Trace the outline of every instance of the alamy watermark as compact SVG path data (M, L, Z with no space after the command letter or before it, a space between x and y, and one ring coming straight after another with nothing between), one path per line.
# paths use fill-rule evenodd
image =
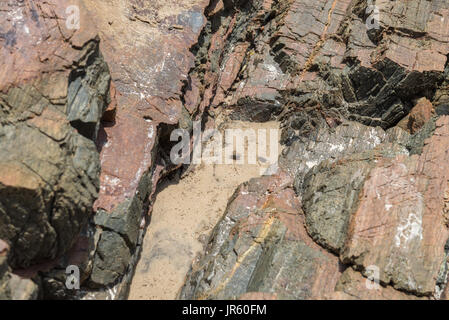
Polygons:
M367 278L365 284L367 289L370 290L376 290L380 289L380 284L379 286L380 280L380 271L379 267L374 265L371 265L365 268L365 275Z
M368 30L376 29L376 30L380 29L380 12L378 6L375 5L375 1L373 0L368 0L366 11L366 14L368 17L366 21L366 26Z
M70 5L72 6L67 7L65 12L67 16L66 21L66 28L69 30L79 30L80 28L80 11L79 7L75 5Z
M65 284L67 289L72 290L79 290L80 288L80 271L78 266L73 265L69 265L66 269L67 270L65 272L67 276Z
M170 140L173 142L178 142L171 150L170 159L173 164L198 164L202 163L209 164L237 164L241 165L246 164L251 165L262 164L261 175L271 175L277 172L278 167L279 147L279 129L226 129L223 135L219 130L213 129L206 130L202 132L200 120L193 123L193 140L189 131L182 129L176 129L171 134ZM267 138L269 133L269 141Z

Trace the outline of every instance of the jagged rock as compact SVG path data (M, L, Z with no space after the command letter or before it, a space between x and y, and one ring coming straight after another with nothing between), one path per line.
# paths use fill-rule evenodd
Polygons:
M436 129L436 122L438 117L432 117L418 132L411 136L410 140L407 144L407 148L409 149L410 153L410 155L417 154L422 154L422 153L426 140L432 136Z
M85 25L79 30L68 29L66 22L66 10L69 5L76 4L83 8L80 2L58 1L56 6L48 2L38 4L32 1L3 1L0 13L2 17L0 25L2 45L0 49L1 61L0 104L0 236L11 244L10 264L14 267L23 267L47 259L53 259L67 252L71 247L90 216L92 205L98 193L100 164L97 150L93 141L99 126L99 119L108 101L109 79L108 69L99 51L99 41L94 32L88 30L88 18L82 9L80 13Z
M113 251L106 258L103 251L97 252L90 282L97 286L111 284L122 278L128 269L121 266L130 264L129 271L133 269L131 256L137 254L134 250L137 243L142 217L148 210L148 196L153 193L159 179L164 173L165 169L172 169L173 164L158 160L162 153L170 149L171 143L169 139L171 131L177 127L191 129L192 118L197 115L196 110L189 110L183 106L183 92L188 80L187 75L194 62L194 57L189 49L198 42L201 30L205 22L204 11L209 1L205 0L185 1L161 1L115 0L107 3L91 0L84 0L87 14L95 18L94 26L99 33L101 50L110 68L112 80L111 101L98 136L97 144L100 150L101 166L100 186L99 196L94 206L95 216L94 223L100 229L107 230L108 237L101 236L99 247L107 246L106 241L126 242L129 247L128 253L123 246L124 254L113 262ZM115 262L108 268L107 263Z
M406 145L411 135L398 128L385 131L378 127L374 128L353 122L347 122L332 130L325 128L319 130L313 139L296 140L280 159L281 167L286 168L290 174L295 175L295 190L302 195L303 206L306 218L306 226L309 233L315 241L332 252L338 253L346 240L346 233L353 208L357 203L360 191L373 166L379 157L394 157L399 154L409 154Z
M414 134L420 130L432 117L435 114L433 106L431 102L425 98L421 98L406 117L399 122L398 126L405 130L406 130L412 134Z
M167 162L166 152L170 149L169 132L177 127L192 130L192 120L200 120L207 109L221 108L239 120L264 121L278 119L282 122L282 142L288 146L281 158L281 171L275 176L254 180L240 187L209 241L207 251L189 275L181 298L218 298L261 297L297 299L328 298L406 298L447 296L447 230L448 218L447 118L449 101L449 4L444 0L376 0L380 12L379 29L370 29L366 0L249 0L171 0L167 1L113 0L106 2L92 0L6 1L0 4L0 155L0 236L11 244L10 264L22 268L50 258L41 280L47 297L60 298L68 294L64 287L64 268L69 262L81 266L82 282L101 290L126 280L133 267L142 231L138 227L161 175L177 167ZM35 297L33 285L8 273L5 258L0 263L0 285L7 297ZM380 292L365 292L362 287L368 266L379 266L381 278ZM80 7L81 21L79 30L67 28L67 7L71 4ZM85 227L99 189L99 196L94 206L95 216L87 234L79 235ZM110 66L113 86L109 94L109 72L105 62ZM101 163L93 141L101 152ZM68 252L71 247L84 253ZM85 237L87 245L78 247ZM99 121L106 109L101 126Z
M447 100L446 66L449 47L445 44L448 36L447 25L449 4L440 0L431 6L427 0L414 0L412 4L405 1L377 1L376 5L380 11L379 29L370 29L366 13L367 1L352 1L322 0L311 3L305 0L298 0L287 2L265 0L233 4L237 7L215 11L208 19L217 26L214 30L206 26L205 32L207 40L211 45L208 51L198 50L197 66L191 75L195 85L187 94L202 97L188 100L203 108L210 105L234 108L238 116L254 120L269 119L279 116L284 125L282 142L289 144L300 137L311 135L325 122L332 127L343 118L386 129L397 124L412 108L414 99L425 97L431 101L435 94L436 104L443 108ZM418 9L420 21L414 21Z
M90 279L91 284L98 287L107 286L114 284L125 272L128 266L131 256L130 248L128 246L125 240L117 233L109 231L103 231L97 247L93 268Z
M348 225L355 206L357 206L360 191L364 183L376 161L379 157L393 157L398 154L409 154L405 148L389 144L384 146L382 145L372 150L350 156L335 162L333 161L325 161L308 172L304 180L303 206L306 218L306 225L308 232L315 241L332 252L338 253L345 243Z
M335 258L313 247L311 247L301 240L288 240L282 239L277 244L270 248L265 249L257 264L247 288L248 291L275 292L278 299L311 299L319 297L328 291L332 290L333 281L324 284L323 280L330 280L330 277L335 278L338 266L335 263ZM330 272L327 279L324 273ZM319 289L316 287L325 285ZM319 270L324 267L325 271Z
M235 116L255 120L280 119L283 125L282 142L289 146L280 158L280 168L295 179L294 188L304 210L305 218L296 228L305 224L308 232L297 242L283 242L283 226L276 220L264 239L249 249L260 231L260 227L244 233L240 222L253 216L245 207L261 210L266 189L256 196L242 186L231 200L224 216L213 232L204 256L193 266L180 298L232 298L248 294L303 298L354 298L371 299L384 298L399 299L440 296L446 282L446 206L445 201L447 148L443 142L445 125L436 117L443 115L448 101L447 69L449 5L444 1L376 1L380 14L379 29L368 29L367 1L297 0L287 2L257 1L216 3L210 11L204 32L204 41L195 48L197 63L191 73L185 101L189 110L203 110L209 107L229 107ZM337 285L317 293L299 292L316 273L308 271L310 278L296 287L297 279L302 279L303 268L289 269L296 259L319 260L308 240L308 235L323 247L337 254L343 263L357 270L348 269ZM402 230L402 220L425 233L424 240L414 239L413 248L396 249L390 229ZM371 264L379 266L381 275L379 292L366 293L362 291L363 275ZM413 209L422 208L427 220L419 227L406 216ZM292 285L292 292L286 292L279 284L281 278ZM338 269L329 280L333 284L342 271ZM416 202L419 194L423 194L421 204ZM379 225L379 219L386 219L386 225ZM397 197L394 204L384 201ZM253 180L246 188L258 185ZM332 260L336 269L339 261Z
M39 235L42 239L27 247L28 255L18 266L24 267L47 258L54 258L66 252L76 242L76 237L89 218L93 200L97 199L99 162L93 144L75 136L79 134L96 141L101 153L101 171L99 197L94 207L98 214L93 221L107 232L100 239L94 261L83 261L82 270L84 278L93 268L92 283L99 285L110 284L123 275L127 268L118 268L117 264L128 265L131 255L124 253L119 264L101 255L109 240L116 242L125 241L132 253L136 244L145 203L160 175L153 175L161 131L167 131L183 121L188 125L194 111L186 113L182 105L183 85L194 58L189 49L196 42L205 21L203 12L209 1L188 1L172 3L165 1L154 1L143 6L140 2L119 0L106 4L96 1L80 0L70 2L64 1L39 4L29 1L4 3L5 31L13 21L15 29L0 37L0 41L6 39L8 46L3 48L5 70L0 89L12 85L0 110L0 115L16 116L30 121L16 136L34 137L22 148L29 152L40 146L47 150L41 155L29 154L30 162L36 162L35 167L21 169L22 176L30 176L23 184L35 188L23 193L18 201L26 204L26 198L41 197L40 203L34 202L33 209L50 205L52 198L55 205L63 205L67 211L53 214L49 208L43 209L32 226L33 232L23 244ZM16 46L23 49L15 53L24 55L19 62L26 65L28 78L39 78L24 89L21 84L25 82L13 68L20 66L7 51ZM80 30L69 30L66 26L68 5L78 6L80 15ZM46 274L44 284L50 288L60 287L59 275L61 268ZM110 65L113 84L109 100L109 71L99 52L99 42L106 61ZM16 237L10 221L3 221L11 238ZM37 24L45 24L41 31L48 38L40 42ZM80 205L84 212L71 212L71 207ZM71 154L74 159L75 165L64 162ZM51 163L44 162L45 154L53 157ZM11 141L9 148L16 144L24 145L22 141ZM103 126L98 124L105 110ZM5 171L10 172L13 168L3 166ZM48 273L49 264L41 267ZM161 10L161 6L177 9ZM36 127L36 135L28 127ZM172 29L174 24L184 27ZM77 186L78 178L84 186ZM102 269L107 271L105 275L100 275ZM74 193L75 198L70 199L70 193ZM98 31L101 41L95 36ZM123 148L131 144L134 148Z
M110 79L109 70L106 64L103 60L97 58L84 69L80 72L72 73L68 89L67 100L67 117L72 126L77 129L79 133L96 142L98 132L100 127L100 122L109 102L106 93L109 92Z
M301 193L305 215L301 212L300 200L291 193L291 179L285 173L253 180L239 188L233 196L223 217L212 233L204 255L193 266L180 295L181 299L232 299L252 293L267 294L272 298L287 299L398 299L439 298L445 286L447 277L447 253L445 248L448 232L445 211L448 185L447 168L436 165L447 162L447 125L449 117L436 121L436 130L425 144L422 155L409 156L406 146L409 135L397 127L382 135L382 139L369 150L352 153L349 146L347 155L342 154L334 159L330 158L308 170ZM367 270L373 266L379 267L380 286L372 291L366 287ZM347 266L352 266L361 272L354 271L350 268L345 271L338 258L318 246L312 239L329 250L340 254L340 260ZM423 210L422 225L409 219L407 213ZM410 182L406 174L400 173L408 168L420 170L410 179L419 179L423 183ZM351 125L358 130L364 125L352 123L343 132L350 132ZM424 202L436 206L429 208L423 207ZM424 167L416 165L421 157ZM417 197L417 192L422 192L422 197ZM398 248L395 239L401 242Z
M94 218L95 224L106 230L113 231L121 235L133 250L137 243L137 239L139 234L140 224L142 213L141 203L137 200L127 200L119 205L111 214L100 210L96 214Z
M281 172L278 176L254 179L240 187L233 196L223 217L214 230L210 238L205 254L194 264L180 295L181 299L227 299L236 298L250 292L263 292L281 299L308 299L332 292L339 274L338 259L315 244L308 236L303 225L303 218L299 201L291 188L291 179Z
M393 159L380 159L365 182L359 197L360 201L351 219L347 241L342 253L342 258L345 263L355 264L363 270L370 265L377 265L380 270L380 281L385 284L392 284L395 288L419 295L434 296L439 297L441 289L437 282L440 277L444 277L446 259L445 245L448 238L447 217L444 213L445 194L448 188L448 153L449 147L448 143L449 117L445 116L437 120L435 132L426 142L421 155L399 156Z
M197 42L202 27L205 21L203 12L208 3L204 0L188 1L152 1L144 3L136 0L116 0L106 3L93 0L84 0L87 10L90 15L95 17L95 25L100 34L102 53L110 67L115 93L115 117L113 122L105 124L99 138L102 166L101 189L94 209L112 212L123 202L134 198L139 199L138 191L150 189L150 185L141 186L142 181L151 181L161 128L165 124L177 126L183 110L181 99L184 82L195 58L188 49ZM175 29L171 28L174 24L184 27ZM122 146L133 146L130 150Z
M142 215L142 200L133 199L122 202L111 214L102 210L98 210L94 218L94 222L101 231L96 253L92 265L93 271L89 282L95 287L112 285L125 273L133 255L137 244L140 231L140 223Z
M410 135L406 132L400 129L393 129L386 132L378 127L375 128L363 125L359 123L349 121L342 124L333 129L323 126L312 135L310 137L297 140L288 148L284 152L283 156L279 158L280 166L291 175L295 177L295 188L299 193L302 188L303 180L308 171L322 162L327 159L335 161L346 155L371 150L383 142L394 142L398 144L405 144L408 140Z

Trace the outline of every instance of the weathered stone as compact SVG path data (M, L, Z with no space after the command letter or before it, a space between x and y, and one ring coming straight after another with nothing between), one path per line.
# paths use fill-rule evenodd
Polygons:
M404 119L399 122L398 126L407 131L413 134L417 132L431 119L434 114L434 109L432 103L425 98L421 98L417 103L410 112Z
M335 292L326 298L337 300L416 300L420 298L396 290L389 286L385 287L377 284L373 281L363 277L360 273L355 271L351 268L348 268L341 276L335 288Z
M246 291L291 297L342 298L356 297L364 299L439 297L446 282L445 252L447 211L445 204L440 208L447 183L445 166L438 167L433 160L446 164L444 142L429 142L443 137L432 109L441 117L449 101L447 75L449 5L444 1L375 1L381 13L380 29L368 30L367 1L348 1L322 0L311 3L304 0L286 2L268 1L229 2L211 8L208 24L203 32L205 40L195 48L197 63L190 75L194 84L187 91L189 110L204 109L210 106L229 107L236 118L243 117L254 120L279 118L283 125L282 142L289 145L280 158L280 167L294 179L294 186L304 209L307 231L321 246L338 254L343 262L366 274L368 262L381 267L381 292L367 293L362 291L363 275L348 268L336 293L329 288L315 295L303 291L305 284L295 285L307 273L313 279L314 272L292 267L299 258L312 257L311 261L319 260L307 235L294 242L283 242L283 229L289 227L262 217L266 227L251 228L249 234L241 232L241 219L252 217L243 207L263 207L257 202L264 198L263 192L258 196L241 187L230 201L227 211L212 235L205 253L189 275L181 298L231 298L240 296ZM396 251L389 228L400 228L404 215L413 208L422 208L431 221L431 208L438 207L439 217L433 227L423 221L422 227L427 236L423 244ZM293 286L290 293L277 286L284 280ZM263 232L264 240L251 248L252 241L259 238L259 232ZM422 194L425 207L415 201L417 194ZM379 219L388 219L386 225L378 225ZM382 203L390 195L395 202ZM365 240L357 232L369 233ZM347 256L351 248L358 254ZM383 190L377 196L373 190ZM378 201L384 205L369 204ZM339 273L329 273L338 278ZM408 181L409 174L415 181Z
M109 91L109 74L108 69L99 52L99 44L95 34L86 27L70 30L65 23L66 8L72 4L84 8L80 1L61 1L55 6L46 2L38 5L31 1L7 1L2 3L0 28L11 35L6 45L0 47L1 62L0 99L0 168L0 236L11 244L10 264L14 267L23 267L47 259L53 259L68 251L90 216L92 205L97 195L99 184L98 180L100 165L95 143L80 134L94 139ZM87 134L83 126L75 124L78 120L90 123L93 129ZM73 113L96 113L96 117L79 119ZM89 20L84 10L80 10L81 17L87 26Z
M0 234L10 241L12 248L11 263L16 266L28 266L32 261L37 262L43 259L52 259L64 253L72 246L75 239L87 221L90 214L89 210L97 194L99 167L98 153L93 142L77 135L75 131L68 126L64 127L67 133L66 139L58 143L47 136L25 125L21 124L16 126L2 126L0 130L5 138L0 141L1 149L4 154L2 158L2 174L0 180L0 192L2 196L0 202L1 221ZM20 145L25 149L17 149L16 144Z
M90 0L84 0L87 13L96 19L94 25L99 32L101 50L110 68L112 77L111 102L105 114L97 140L101 161L100 189L98 198L94 205L95 217L93 223L109 235L100 239L98 250L108 246L105 241L117 241L118 237L125 241L129 252L117 257L116 261L112 261L113 251L106 257L104 252L97 253L93 266L91 282L94 286L108 286L123 278L125 272L132 269L136 259L130 255L139 255L134 250L137 244L143 215L147 214L149 197L165 170L172 170L174 165L163 159L166 151L170 149L169 137L172 129L179 127L191 131L193 117L197 116L197 110L188 108L189 97L183 93L190 80L188 76L189 71L194 65L194 56L189 49L197 42L205 22L204 10L210 2L206 0L184 1L160 1L116 0L106 3ZM109 268L106 264L114 262ZM124 296L122 292L116 296ZM126 283L123 287L126 293Z
M91 286L108 286L114 284L125 272L128 266L131 256L130 248L128 246L125 240L121 236L114 232L108 231L103 231L97 247L95 258L94 260L92 273L90 279Z
M39 289L36 283L29 279L22 278L17 275L11 273L11 271L8 267L7 260L9 251L9 247L7 243L0 239L0 300L34 300L38 298L39 293Z
M380 268L380 281L385 284L392 284L395 288L419 295L434 296L439 297L441 289L436 283L441 276L440 270L445 270L446 258L445 245L449 235L446 224L447 218L444 214L444 199L449 180L448 155L449 147L448 143L449 117L442 117L437 121L435 133L426 142L422 154L409 157L399 156L394 159L380 159L364 184L359 203L350 223L348 238L341 256L345 263L353 263L364 271L368 266L375 265Z
M419 296L439 298L447 283L447 225L449 220L447 174L447 119L449 100L449 4L444 0L376 0L380 15L379 28L369 29L368 1L334 0L307 1L239 0L152 1L126 0L4 1L0 3L0 159L0 234L11 246L10 262L14 268L32 266L19 274L41 272L43 289L53 298L67 297L63 279L65 266L70 262L81 266L82 282L101 289L117 284L131 268L138 248L139 224L161 175L177 167L168 162L169 134L176 127L192 130L192 120L201 120L203 112L220 107L239 120L264 121L278 119L282 122L282 143L289 146L282 156L279 175L252 181L238 189L210 240L206 253L190 274L181 298L216 298L259 297L298 299L324 298L403 299ZM32 297L33 285L9 275L0 292L8 297ZM365 292L363 275L372 263L381 269L381 292ZM81 16L80 28L67 28L67 6L78 5ZM98 190L101 163L101 186L92 226L98 230L78 237L88 221ZM0 278L8 274L6 259L0 257ZM342 261L352 267L344 271L337 257L327 251L338 253ZM95 140L101 153L101 161L91 140ZM114 85L109 94L110 76Z
M193 65L194 58L189 48L198 41L198 37L205 21L203 12L208 3L204 0L190 1L153 1L145 3L135 0L115 0L109 3L85 0L85 5L89 14L95 17L95 25L99 32L101 40L101 49L106 61L110 66L112 80L116 94L116 111L114 123L105 124L100 139L102 169L101 178L101 188L95 208L111 212L124 201L136 197L140 182L152 171L159 135L158 127L162 124L176 125L181 117L183 108L181 100L183 86L189 70ZM176 29L171 27L176 24L184 27ZM122 146L135 146L130 149Z
M131 248L134 249L136 245L140 227L140 223L142 215L142 210L141 203L137 200L127 200L119 205L112 213L108 213L101 210L98 210L94 218L94 223L98 226L104 229L115 232L122 236Z
M336 257L319 247L308 237L303 225L303 219L299 202L291 188L291 180L282 173L277 176L254 179L240 187L233 196L222 219L212 233L204 256L192 268L185 285L180 295L181 299L227 299L236 298L248 292L263 292L271 294L282 299L309 299L327 292L332 292L339 269Z
M404 154L408 155L408 151L404 147L393 144L381 144L372 150L359 153L346 157L337 161L329 160L323 162L308 172L304 180L303 193L303 206L306 218L306 225L309 233L315 241L330 250L334 252L338 253L344 244L349 221L354 210L358 203L359 195L364 183L376 161L380 158L394 157L398 154Z
M295 241L282 239L272 247L265 249L257 264L247 288L248 291L274 293L278 299L311 299L319 297L326 292L332 291L335 284L331 281L326 283L329 271L334 278L338 267L334 258L328 254L309 246L301 240Z
M290 147L285 150L279 160L281 169L282 168L291 175L295 177L295 189L301 194L303 187L303 180L308 171L318 165L325 160L336 161L348 155L373 149L380 144L384 142L394 142L398 144L405 144L409 139L409 134L402 130L390 130L386 132L380 128L373 128L354 122L345 122L332 130L324 126L320 128L312 135L308 138L303 138L294 142Z
M412 136L411 137L407 144L407 148L411 151L410 152L411 155L416 154L420 155L423 151L424 146L427 139L431 137L436 129L436 122L437 118L433 117L416 133Z
M111 214L102 210L98 210L94 218L95 225L102 230L95 258L92 263L93 270L91 280L94 286L106 286L112 284L123 275L127 267L131 262L131 258L134 253L138 240L140 229L140 223L143 212L142 201L135 198L132 200L123 201ZM109 252L118 242L120 246L119 251L125 254L119 254L113 250ZM114 243L107 243L112 240ZM120 242L117 237L121 238Z
M97 59L87 67L82 74L78 74L74 71L71 75L70 83L68 87L67 102L67 117L72 126L80 133L86 137L95 141L100 127L100 121L109 102L105 97L110 98L107 94L109 91L110 79L109 70L103 59Z
M313 132L324 119L328 124L345 118L374 126L391 127L405 117L413 107L412 100L426 96L430 101L436 89L441 104L448 87L443 85L445 69L449 47L444 44L447 38L446 23L449 7L444 1L439 1L431 7L426 0L416 0L411 6L405 1L383 1L376 3L381 13L381 18L379 30L369 30L366 15L367 1L355 1L320 0L311 4L304 0L297 0L289 2L252 1L245 4L233 3L238 9L225 15L220 11L210 18L217 26L215 33L208 27L205 31L207 39L211 45L208 52L199 52L197 67L194 71L195 79L204 77L203 88L194 87L205 100L200 105L228 106L238 111L236 115L256 120L271 119L279 114L284 125L283 142L288 143ZM420 21L414 22L415 9L419 8ZM406 28L397 26L397 20L405 22ZM304 112L313 116L304 120ZM380 30L394 30L388 34Z

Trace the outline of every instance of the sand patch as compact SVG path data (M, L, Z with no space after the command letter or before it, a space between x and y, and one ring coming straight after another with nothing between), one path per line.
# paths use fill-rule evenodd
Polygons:
M175 299L183 284L192 262L198 254L202 252L211 231L224 213L229 199L240 184L260 175L260 168L264 165L263 161L251 166L245 160L245 164L235 164L221 165L203 164L199 165L189 174L182 179L178 177L163 182L154 204L151 220L144 241L140 260L137 266L130 290L129 299ZM279 129L278 122L256 123L234 121L225 124L225 128L260 129Z

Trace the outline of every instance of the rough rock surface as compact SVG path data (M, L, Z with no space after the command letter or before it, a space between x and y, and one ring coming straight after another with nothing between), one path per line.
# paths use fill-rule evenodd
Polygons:
M314 243L305 231L301 205L292 188L291 180L288 175L281 173L277 176L254 179L240 187L233 196L222 219L212 233L204 256L194 265L184 288L180 295L180 299L227 299L236 298L246 293L253 292L276 293L278 299L302 299L318 297L333 291L340 272L337 258Z
M189 110L209 106L231 107L241 117L261 121L278 116L285 124L283 141L289 144L300 137L309 135L324 122L333 127L343 117L366 124L386 128L398 123L414 107L414 99L425 97L432 101L436 90L438 94L437 106L447 103L447 86L443 86L448 51L447 44L447 2L441 1L415 0L412 5L406 1L376 1L380 14L379 29L367 29L366 1L350 1L322 0L311 3L305 0L285 1L254 1L231 5L226 3L209 10L209 22L203 32L205 45L197 49L197 65L191 74L191 85L186 94L189 98L186 106ZM418 14L421 18L414 20Z
M381 270L380 281L387 284L392 284L395 288L420 295L432 295L439 296L447 276L447 250L445 246L448 240L447 215L445 211L445 197L448 189L449 173L448 163L449 149L449 117L445 116L437 120L437 128L432 136L428 139L421 155L399 156L393 159L381 159L376 165L365 182L360 197L360 201L352 217L350 224L347 241L342 254L343 261L352 263L362 268L376 264Z
M9 261L13 268L24 267L48 259L53 259L67 252L72 246L91 215L91 209L98 192L100 163L94 140L99 127L99 121L107 104L110 78L108 69L99 51L99 39L86 28L77 31L67 29L65 22L65 8L69 6L69 1L61 1L55 6L47 2L21 1L3 1L1 5L0 42L1 67L0 95L0 236L12 246Z
M192 130L192 120L212 119L216 109L224 110L236 119L256 121L279 120L282 124L282 143L288 146L280 158L280 170L274 176L255 179L239 187L210 238L205 254L193 265L179 298L366 299L447 298L449 190L448 146L449 84L449 3L444 0L375 0L380 20L372 20L366 0L260 0L238 1L216 0L131 0L19 1L7 0L0 3L0 237L11 247L8 262L15 270L11 274L0 246L0 288L2 298L36 298L34 286L28 279L38 275L46 298L66 298L74 295L64 287L66 265L80 266L82 287L79 297L97 289L98 297L123 298L139 252L145 221L159 178L177 168L168 161L170 131L177 127ZM372 265L378 268L380 288L366 291L365 281ZM69 5L79 6L80 29L67 28Z
M421 98L406 117L401 120L398 124L398 128L399 127L413 134L419 131L432 117L436 113L431 102L425 98Z
M297 195L293 193L292 178L282 171L277 175L254 180L240 187L228 205L227 211L211 236L205 253L193 266L180 297L184 299L233 299L245 294L256 292L275 295L279 299L393 299L440 298L447 281L447 243L449 232L447 225L447 208L448 171L445 165L449 156L447 133L449 126L449 117L443 117L436 121L436 130L426 142L422 154L410 156L405 143L381 143L369 150L327 159L309 170ZM372 265L379 269L379 289L367 289L363 276L369 277ZM347 133L360 133L360 124L344 124ZM325 282L317 286L317 277Z
M374 1L379 11L379 28L368 28L371 20L367 1L316 1L294 0L286 2L269 0L217 5L209 12L209 23L203 32L210 49L198 48L198 62L191 74L192 84L186 104L229 109L234 116L259 121L276 118L283 123L282 142L288 145L279 159L281 171L271 178L263 178L265 188L256 196L251 190L260 188L261 182L253 181L239 188L234 198L230 200L227 211L211 236L205 253L192 267L179 298L230 298L243 297L349 299L396 299L441 298L447 283L447 219L448 157L447 134L448 74L449 4L444 1ZM286 226L266 214L261 222L244 225L243 221L259 217L266 208L263 198L279 195L267 186L278 181L279 176L289 175L287 189L297 191L291 200L281 197L274 207L273 212L286 205L297 215L299 224ZM327 272L327 285L320 292L314 285L315 276L321 269L310 267L317 260ZM375 290L366 289L365 283L373 266L379 271L379 287ZM283 236L283 229L301 231L301 243ZM322 260L315 250L317 244L331 258ZM291 206L294 199L300 206Z
M142 221L148 213L149 197L154 193L157 182L164 173L174 169L168 157L171 145L169 138L172 129L179 127L190 130L197 113L193 110L187 110L183 104L184 89L187 85L187 76L194 63L194 56L189 49L196 43L205 22L204 9L209 4L206 0L186 1L155 1L117 0L106 2L84 0L89 15L95 18L95 24L101 39L101 50L110 68L113 86L111 117L104 118L97 143L100 149L101 169L99 197L93 206L96 214L93 222L99 235L98 248L93 263L92 275L87 285L97 288L107 288L123 282L118 296L126 296L126 287L138 256L142 235ZM123 254L118 255L114 250L105 250L113 246Z
M10 249L8 244L2 240L0 240L0 300L33 300L38 298L39 292L38 285L31 280L22 278L12 273L8 266L8 254Z
M345 243L346 237L346 233L354 206L358 203L360 191L365 181L369 175L372 167L377 159L382 157L392 157L399 153L407 153L407 151L392 144L361 153L350 156L335 162L327 160L322 162L317 166L308 172L304 183L303 204L306 216L306 225L309 233L314 239L318 243L330 250L338 253Z
M3 195L0 201L0 237L11 241L11 264L15 267L30 267L20 273L35 276L40 270L47 297L60 298L73 295L64 288L65 268L72 261L81 268L83 288L105 289L115 285L128 274L132 274L132 265L138 254L137 248L142 235L142 218L147 214L149 197L165 169L170 169L163 148L169 149L169 144L159 148L160 140L167 144L167 133L178 125L188 129L197 113L183 108L183 94L188 72L195 61L190 49L196 42L205 22L204 11L209 1L154 1L116 0L106 3L88 0L66 1L2 1L0 38L2 57L0 109L1 124L0 141L3 162L0 177L0 192L5 195L13 194L17 198L4 204ZM80 28L67 28L70 21L73 6L78 7ZM26 212L36 211L31 220ZM86 225L94 208L93 219ZM125 295L126 287L120 294Z

